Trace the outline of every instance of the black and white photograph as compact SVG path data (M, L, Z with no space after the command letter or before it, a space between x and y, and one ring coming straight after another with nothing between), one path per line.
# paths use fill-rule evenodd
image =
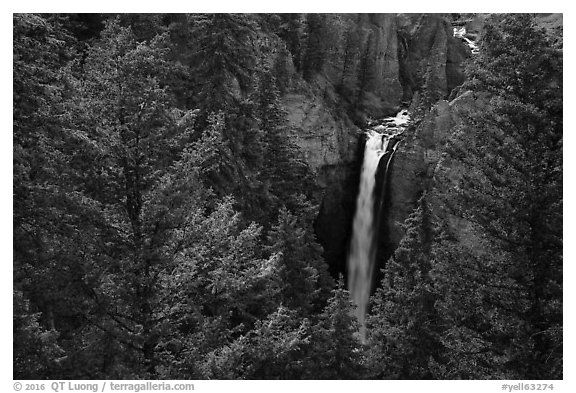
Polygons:
M564 379L563 204L563 13L388 13L379 13L295 13L13 13L12 60L12 239L13 379L27 390L26 380L85 381L58 391L89 390L89 381L110 381L130 391L121 381L178 381L181 391L194 391L193 381L215 380L518 380L519 386L496 384L491 391L550 390ZM523 387L521 381L541 381L542 389Z

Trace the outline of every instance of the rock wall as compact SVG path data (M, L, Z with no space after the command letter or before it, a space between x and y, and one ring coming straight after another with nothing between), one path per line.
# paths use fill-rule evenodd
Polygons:
M410 14L400 14L398 18L399 34L405 42L406 49L402 57L404 95L405 99L412 98L414 92L419 90L426 85L427 88L437 92L439 97L448 98L451 91L465 80L463 61L471 55L470 49L460 40L454 38L451 24L440 14L424 14L420 15Z
M366 45L370 45L366 51L373 60L369 63L371 68L369 72L371 79L366 89L372 96L365 97L365 106L371 117L381 117L394 114L399 110L403 94L403 89L400 80L400 63L398 57L398 31L397 18L394 14L378 14L367 16L364 23L369 32Z
M447 207L446 201L442 200L443 196L449 195L449 190L459 187L460 182L470 168L465 167L461 161L452 158L447 154L440 154L434 168L429 200L434 214L442 218L448 225L447 229L454 238L458 240L459 245L467 249L477 256L488 252L488 247L472 222L458 215L453 214ZM451 133L460 128L459 123L471 112L479 113L483 111L484 100L467 91L451 101L448 109L452 127L447 129L446 141L451 137Z
M328 109L322 99L312 95L291 93L284 97L283 102L288 114L288 118L293 130L292 139L300 148L306 161L316 176L316 182L320 189L320 209L315 226L318 239L324 248L324 255L330 266L331 272L335 275L345 271L347 244L350 234L358 185L359 172L361 163L358 159L360 142L362 132L343 114L336 115Z
M447 98L451 90L463 82L462 61L470 55L469 50L461 41L453 38L451 25L440 15L361 14L356 16L347 16L342 19L355 24L347 30L354 32L334 43L334 58L329 62L325 72L310 83L298 83L282 98L294 133L291 137L302 150L305 159L315 174L320 191L320 211L316 221L316 234L325 251L325 256L333 273L344 272L362 160L363 144L362 132L349 118L381 117L396 113L404 100L410 100L415 92L423 88L424 82ZM401 225L411 212L423 190L429 187L447 131L453 122L450 106L447 101L441 101L415 130L402 142L394 159L390 181L388 214L382 225L385 229L385 248L393 250L404 234ZM365 86L366 94L358 97L363 101L354 103L354 87L360 83L359 72L363 66L368 68L369 83ZM346 111L342 105L343 100L365 111L359 116ZM350 38L359 48L350 49ZM349 89L341 90L343 82Z
M324 71L328 79L338 90L341 96L341 101L346 103L350 113L355 111L354 116L361 119L366 116L374 118L390 115L397 112L402 100L403 90L400 78L400 63L398 57L397 19L395 14L347 14L331 16L336 38L330 48Z
M385 217L382 218L386 239L386 245L394 247L398 245L404 235L403 223L416 206L418 200L424 191L430 188L438 162L440 161L442 149L447 140L451 128L455 122L454 113L450 104L443 99L432 109L417 128L408 129L406 137L401 143L395 156L389 183L389 202Z
M446 220L453 235L459 240L460 244L481 254L482 242L478 237L472 224L463 218L452 215L436 197L437 194L446 195L446 190L457 185L459 180L464 174L464 170L459 163L443 153L453 131L463 117L465 112L477 107L479 105L470 92L465 92L450 102L443 100L438 102L426 116L417 128L411 130L397 152L390 181L390 198L388 210L383 218L385 231L380 245L393 249L398 245L405 233L402 224L415 208L418 200L425 190L429 193L433 212ZM384 251L381 263L385 263L390 254Z
M292 137L303 153L307 163L313 171L320 174L323 167L345 165L356 161L356 148L361 130L357 127L345 116L335 116L319 97L303 93L291 93L283 96L283 103L288 113L288 120L293 131ZM321 188L326 186L326 179L319 177L318 181Z

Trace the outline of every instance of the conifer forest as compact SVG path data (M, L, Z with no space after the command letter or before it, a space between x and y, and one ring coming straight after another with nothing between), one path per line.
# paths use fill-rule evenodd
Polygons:
M492 379L563 380L563 14L13 14L13 378L88 380L326 379L477 380Z

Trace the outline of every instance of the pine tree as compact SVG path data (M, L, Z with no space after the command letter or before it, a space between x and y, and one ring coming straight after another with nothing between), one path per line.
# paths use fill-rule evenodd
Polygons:
M82 78L76 82L78 95L70 109L76 116L73 123L74 132L84 149L73 152L71 162L76 170L73 174L77 189L76 197L90 219L88 231L81 244L83 248L82 264L74 269L80 275L85 298L84 305L73 308L89 325L102 332L93 336L92 342L99 342L102 334L111 338L123 348L119 356L132 356L139 364L130 371L131 375L154 375L158 360L155 351L159 335L155 320L155 313L160 301L157 296L158 274L168 267L164 256L160 251L166 238L165 227L150 218L158 216L149 212L150 193L180 152L186 136L178 135L186 127L179 127L173 108L173 98L165 83L170 67L166 59L165 37L159 35L148 43L138 43L129 27L121 27L117 20L110 20L102 33L101 39L91 48L84 64ZM116 366L101 359L103 373L115 372Z
M314 188L310 170L306 164L301 158L301 154L298 147L291 139L291 132L287 118L287 114L280 101L280 94L277 88L275 77L266 69L261 75L257 98L257 114L262 135L262 161L261 176L262 180L267 186L270 195L272 206L270 210L274 215L282 203L291 208L295 208L298 203L294 196L306 189L310 197Z
M297 71L302 71L302 65L304 28L301 14L291 14L288 13L279 15L282 21L278 34L286 43L287 48L291 55L293 63Z
M134 35L134 38L139 42L150 41L155 37L164 33L166 28L163 24L163 14L151 14L131 13L129 14L123 14L119 15L119 21L122 26L129 26Z
M225 187L225 183L230 181L231 174L234 170L230 163L233 159L231 150L229 144L224 135L226 125L224 113L220 112L219 113L210 115L208 121L208 126L203 130L202 135L199 139L193 142L192 147L189 151L196 166L200 167L200 174L208 187L220 188Z
M380 378L421 379L429 379L432 375L428 367L429 359L437 354L440 347L438 336L441 326L435 307L436 296L431 273L434 256L432 246L436 231L434 226L432 214L424 195L420 200L417 208L406 221L406 235L383 270L383 281L373 298L374 303L371 315L368 319L369 367L374 376Z
M14 251L15 275L18 276L18 268L26 263L41 269L42 259L49 259L47 242L49 233L53 232L52 223L61 213L54 208L59 205L53 203L62 188L57 175L57 170L66 164L59 151L65 137L63 130L65 124L62 120L62 110L67 92L65 66L67 54L65 32L56 24L37 15L29 14L14 14L13 19L14 44L13 117L14 171L13 175L14 195Z
M224 379L301 379L305 371L303 359L306 355L306 350L310 345L310 328L308 320L301 317L300 313L280 305L276 311L270 314L267 318L257 322L256 326L247 334L242 336L230 344L220 348L207 356L205 362L201 367L204 377Z
M204 113L216 112L220 110L228 110L236 107L241 98L242 92L250 91L251 87L252 74L256 61L256 54L253 45L255 30L253 23L249 16L240 14L206 14L198 16L194 22L193 36L196 41L192 67L201 85L197 102L202 108Z
M463 218L469 222L478 244L475 248L463 247L454 242L442 242L437 251L444 258L436 266L440 300L438 306L440 314L454 326L443 338L447 351L444 365L438 369L443 376L464 378L485 377L561 378L562 286L562 181L562 128L561 93L562 53L535 24L532 16L523 14L493 17L486 25L479 54L468 70L470 80L464 85L473 91L475 104L462 112L462 121L449 141L447 163L462 173L455 182L449 180L449 173L437 172L438 181L453 185L439 192L440 200L454 216ZM463 278L470 291L462 292Z
M520 364L526 365L525 357L530 350L530 338L526 331L526 322L522 316L527 310L526 292L514 278L514 267L510 263L509 256L500 252L495 248L481 257L449 238L443 238L436 246L436 257L435 266L431 273L437 294L436 309L442 320L445 327L439 337L442 347L431 360L429 367L435 379L509 379L520 378L525 372ZM477 239L477 247L488 246Z
M39 315L35 313L31 313L29 301L25 298L22 292L15 290L13 294L14 307L13 312L13 340L14 344L13 361L14 370L13 379L36 379L53 378L58 375L59 369L58 364L64 355L64 351L58 346L57 341L58 334L53 330L48 331L42 328L38 321Z
M277 54L275 55L274 60L271 71L276 79L276 83L280 94L282 95L286 94L289 90L293 83L293 67L291 63L290 54L287 48L283 44L278 50Z
M304 315L308 315L314 309L322 309L333 284L321 255L321 247L313 240L311 228L308 223L290 212L286 208L282 208L279 213L277 224L274 225L268 235L269 251L279 255L279 274L282 287L280 294L280 302L291 309L297 310Z
M352 311L354 306L351 302L349 292L346 290L341 276L336 289L332 290L332 295L321 315L317 324L313 326L312 340L313 346L309 353L311 357L309 378L320 379L358 379L364 377L362 350L358 334L358 322Z
M75 42L63 27L59 17L47 15L15 14L13 18L14 40L13 153L14 231L14 286L24 293L15 297L14 301L25 324L46 339L46 353L53 353L53 339L79 322L77 316L71 311L83 303L82 275L75 267L82 258L83 218L88 218L89 214L83 215L81 199L74 189L74 170L70 168L71 148L77 146L78 138L69 130L70 120L67 104L73 94L71 63L75 55L73 49ZM34 373L43 371L31 365L29 371L21 369L22 363L15 360L15 374L26 374L28 378L35 378ZM29 332L15 335L15 354L28 344L18 341L26 338ZM41 357L44 350L31 343Z
M232 342L240 335L245 334L256 326L258 322L275 309L279 284L275 275L278 256L272 255L267 258L263 254L260 245L262 228L254 224L243 228L239 214L233 208L233 199L227 198L214 207L213 211L209 213L199 205L185 213L183 223L174 234L169 253L175 255L172 269L161 273L161 298L171 300L165 303L157 313L165 332L160 338L158 347L162 361L159 370L164 377L185 377L194 378L204 377L203 363Z
M308 81L317 73L319 73L323 70L325 62L327 58L327 40L326 40L328 32L327 19L327 15L312 13L306 15L306 48L304 53L302 67L304 79Z

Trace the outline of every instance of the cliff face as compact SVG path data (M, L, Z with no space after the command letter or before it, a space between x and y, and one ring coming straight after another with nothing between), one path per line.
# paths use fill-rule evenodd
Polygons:
M470 92L459 93L452 101L439 100L417 127L410 130L396 153L390 178L388 207L383 218L380 248L385 251L380 253L383 264L402 239L405 233L402 224L416 206L418 200L425 190L429 193L434 213L444 219L448 224L448 229L461 245L477 255L485 252L483 241L470 221L450 213L438 199L438 195L447 195L450 188L456 187L466 172L461 163L443 154L444 148L455 128L466 115L467 111L482 112L482 99L474 99ZM406 38L407 46L403 69L407 76L404 85L409 90L412 84L425 83L429 89L448 93L464 82L463 62L470 54L470 50L457 39L452 38L450 24L437 16L421 16L411 15L401 17L399 24L402 33ZM558 14L545 14L537 17L537 21L553 36L562 31L562 17ZM468 33L474 36L478 35L487 16L486 14L467 14L463 16ZM444 93L440 96L448 97Z
M389 188L390 200L383 226L386 232L388 244L397 246L404 235L402 224L416 206L418 200L424 191L430 187L436 166L440 160L442 147L447 142L448 132L455 121L455 115L450 104L443 99L433 108L416 129L412 129L399 147L394 160L393 169L390 175Z
M453 89L463 83L465 78L463 63L471 54L470 50L461 40L454 38L451 24L440 14L380 14L378 15L362 15L358 20L359 27L363 31L360 55L368 58L359 58L352 67L358 70L356 83L362 85L362 77L366 77L366 94L360 96L360 104L370 117L376 118L396 113L402 104L410 101L415 93L425 87L435 92L439 98L447 98ZM365 66L365 74L361 74Z
M294 132L293 139L300 148L303 153L307 163L314 172L320 173L324 167L328 167L348 164L356 160L355 152L360 131L346 116L337 116L328 109L320 98L303 94L292 93L283 96L283 103L288 113L288 120ZM319 177L318 182L321 187L326 186L326 179Z
M316 176L316 182L320 189L321 206L316 222L316 230L319 241L324 246L325 256L334 274L345 270L346 244L349 237L357 189L357 180L359 176L358 148L361 131L345 116L337 116L326 108L321 99L310 95L293 93L285 96L283 101L288 113L288 119L294 131L292 138L300 148L306 161Z
M447 154L439 154L433 172L433 177L429 188L431 205L434 214L442 218L448 225L448 230L454 238L458 240L459 245L467 249L477 256L489 251L483 239L472 222L459 215L453 214L441 198L449 194L449 190L459 187L460 182L471 169L464 167L461 161L453 159ZM450 124L446 124L444 143L453 136L452 132L458 128L460 122L471 112L482 112L485 104L481 98L473 97L472 92L468 91L460 95L455 99L451 101L448 107L448 114L450 118Z
M482 241L478 237L472 224L463 218L451 214L437 198L436 195L446 195L449 188L456 187L461 178L466 172L459 162L451 159L443 152L453 130L472 107L474 111L481 110L479 101L474 100L470 92L466 92L450 102L443 100L438 102L425 117L418 127L407 136L396 155L394 166L390 180L390 205L384 220L384 226L386 233L384 246L393 249L398 245L405 233L402 224L416 206L418 200L425 190L429 194L434 214L445 219L453 236L458 239L461 245L482 254Z
M436 14L412 15L399 15L399 33L406 47L402 57L404 95L406 99L412 98L415 91L419 90L424 86L436 93L441 98L447 98L451 91L462 83L465 78L463 67L463 61L470 56L470 49L460 40L454 38L451 24L443 16Z
M366 81L359 81L360 83L364 82L366 86L366 94L361 97L363 106L371 117L380 117L393 114L399 110L403 94L403 89L400 79L400 64L398 56L398 30L397 17L389 14L381 14L377 15L365 15L360 20L362 28L367 32L364 44L366 48L363 54L368 56L366 67ZM362 72L358 76L362 78Z
M316 222L316 233L325 250L325 256L334 272L344 272L362 160L362 132L350 119L378 118L396 113L402 105L410 101L416 92L425 86L446 99L453 88L461 84L464 79L462 62L470 55L469 49L459 40L452 38L452 26L440 15L395 15L391 14L363 15L343 17L349 24L347 32L333 42L333 55L325 67L325 72L310 83L311 88L293 89L282 97L294 134L292 138L300 147L308 164L315 173L320 192L321 207ZM418 129L402 143L393 163L388 218L382 223L388 234L386 247L394 249L404 235L400 225L410 213L423 190L429 186L436 165L440 157L438 153L453 120L449 104L442 100Z
M401 82L398 43L398 30L397 17L393 14L362 14L350 15L332 15L333 33L328 44L328 56L323 72L330 83L339 93L341 102L348 112L358 119L362 120L366 117L380 117L392 114L398 111L403 95L403 88Z

